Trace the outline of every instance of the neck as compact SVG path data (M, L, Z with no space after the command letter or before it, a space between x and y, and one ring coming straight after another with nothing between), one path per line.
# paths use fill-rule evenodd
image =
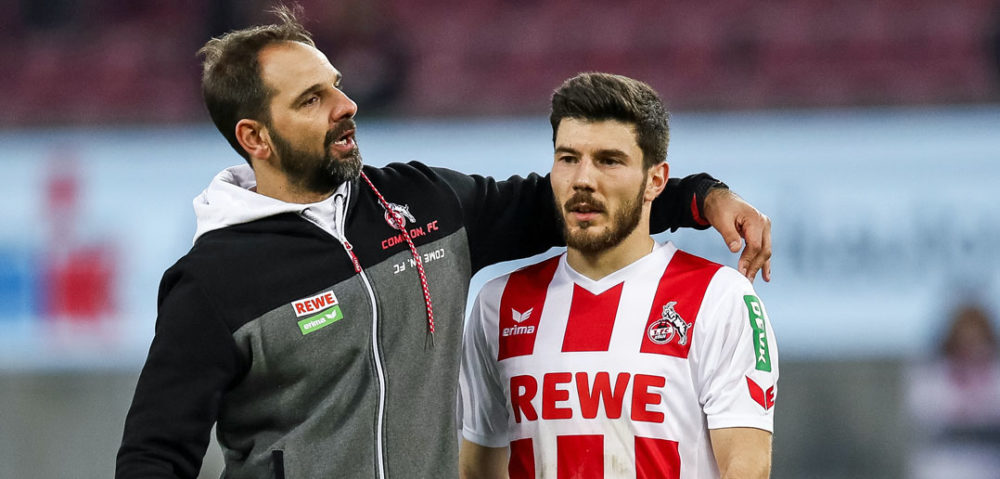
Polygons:
M329 198L333 193L333 191L319 193L302 188L290 182L286 175L263 169L258 169L256 172L257 185L256 192L260 194L274 198L287 203L304 204L315 203Z
M629 265L651 252L656 242L649 235L648 226L644 227L640 226L621 242L613 247L594 253L585 253L579 250L571 248L567 249L567 262L574 270L587 277L596 281ZM645 223L639 223L648 225L648 219L644 219Z

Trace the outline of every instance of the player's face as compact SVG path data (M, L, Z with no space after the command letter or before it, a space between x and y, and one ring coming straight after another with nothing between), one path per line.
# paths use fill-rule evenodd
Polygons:
M551 180L557 208L561 214L567 246L587 253L599 252L617 245L634 232L641 219L646 189L647 171L643 168L642 153L637 143L633 126L614 120L592 122L570 118L561 120L555 141L555 151Z
M270 120L266 125L282 171L292 183L312 192L327 193L344 181L358 178L361 166L361 158L355 139L355 125L353 118L358 106L340 90L341 74L330 63L324 54L315 48L296 42L284 42L266 48L260 52L261 75L264 82L274 93L270 102Z

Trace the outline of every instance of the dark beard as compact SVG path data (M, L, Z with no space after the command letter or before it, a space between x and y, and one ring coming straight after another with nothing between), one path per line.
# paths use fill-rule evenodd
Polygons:
M335 157L331 152L330 146L348 130L356 128L354 120L347 119L340 122L324 136L323 154L317 154L296 148L272 127L270 129L273 142L280 159L281 170L288 178L289 182L297 187L310 192L323 194L332 192L345 181L352 181L359 178L362 164L360 153L357 146L342 157Z
M627 200L623 202L620 208L613 217L610 228L601 233L597 234L581 231L571 231L565 219L563 212L569 211L572 204L583 201L591 203L596 203L589 192L577 192L563 205L557 205L557 217L563 226L563 235L568 247L589 255L598 253L618 245L636 229L642 216L642 199L645 187L645 174L638 196L633 200ZM583 222L580 226L586 226L587 222Z

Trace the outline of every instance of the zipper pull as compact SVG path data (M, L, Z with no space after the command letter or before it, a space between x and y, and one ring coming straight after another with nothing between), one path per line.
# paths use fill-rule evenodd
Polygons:
M359 261L356 256L353 252L353 248L351 244L346 240L343 240L343 244L352 261L356 273L361 273L362 269Z

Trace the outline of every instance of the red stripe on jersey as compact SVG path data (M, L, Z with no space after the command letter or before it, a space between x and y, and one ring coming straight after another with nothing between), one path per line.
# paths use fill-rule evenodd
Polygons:
M562 352L599 351L608 351L612 332L624 283L619 284L600 294L595 295L575 283L569 315L562 345Z
M680 479L680 458L677 442L662 439L641 437L636 436L635 441L635 462L637 479Z
M535 479L535 469L533 445L531 437L510 442L510 456L508 466L508 472L510 479Z
M691 345L696 319L707 287L720 265L678 250L674 254L660 280L645 329L640 352L667 355L682 358L687 358Z
M532 354L539 321L549 285L555 273L559 260L559 255L543 262L523 268L510 274L501 298L498 325L498 361L512 357Z
M557 439L557 479L602 479L604 475L604 435L559 435Z

